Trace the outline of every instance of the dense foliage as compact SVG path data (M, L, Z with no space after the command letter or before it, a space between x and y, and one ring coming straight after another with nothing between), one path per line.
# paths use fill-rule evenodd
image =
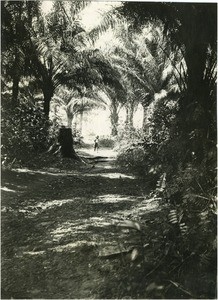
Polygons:
M126 139L127 147L122 149L117 161L122 165L139 172L142 168L148 177L151 170L160 177L154 195L159 197L163 203L168 203L167 221L163 225L167 233L166 238L165 250L170 248L161 267L169 273L166 277L173 282L172 285L182 292L183 296L200 297L215 297L213 292L216 288L215 274L216 268L216 160L215 116L216 74L214 67L216 63L214 48L214 25L204 23L204 30L198 22L194 27L196 32L195 38L189 36L194 33L186 28L203 18L206 23L203 13L208 14L213 19L215 11L215 6L193 5L192 8L195 18L183 19L188 11L188 6L181 4L176 5L170 4L162 4L161 10L159 5L149 4L147 10L143 10L143 3L125 3L123 13L133 19L137 28L146 22L146 18L161 19L165 25L165 34L169 36L172 42L182 49L186 66L178 84L178 92L170 95L170 93L155 103L152 115L150 115L148 124L149 130L139 142L134 144L132 137ZM165 283L162 295L166 292L165 296L171 297L167 292L167 286ZM175 19L171 19L171 14L178 18L180 25L175 23ZM170 273L166 263L174 266Z
M48 120L44 115L42 109L36 105L32 105L29 103L24 103L19 105L16 109L2 109L2 156L4 164L11 163L15 159L24 163L32 157L36 156L40 153L46 150L52 143L56 135L48 134L49 128L51 124Z

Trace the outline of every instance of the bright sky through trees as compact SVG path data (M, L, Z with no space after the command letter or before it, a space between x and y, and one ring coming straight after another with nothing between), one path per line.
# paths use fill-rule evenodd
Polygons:
M98 1L99 2L93 1L91 1L89 5L83 10L80 16L80 20L81 22L84 26L86 30L91 30L94 26L98 25L101 19L101 15L105 13L111 9L113 7L122 5L120 1L112 2L108 1L104 2ZM53 4L54 1L50 1L44 0L41 7L44 14L48 14L52 8Z
M98 2L92 1L83 11L81 14L81 20L82 24L84 24L86 30L89 30L98 25L101 19L101 15L107 12L111 9L116 6L120 6L121 4L121 2L120 1L112 2L108 1L104 2Z
M42 5L41 6L42 10L44 14L48 14L52 8L53 4L53 1L43 1Z

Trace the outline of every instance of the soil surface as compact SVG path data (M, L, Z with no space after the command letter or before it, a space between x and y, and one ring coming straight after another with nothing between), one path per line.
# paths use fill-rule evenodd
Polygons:
M20 168L2 171L2 295L2 299L22 299L35 298L58 299L99 298L119 298L142 297L144 292L138 284L136 276L140 274L141 266L140 259L137 264L138 249L133 245L141 238L136 230L129 228L123 222L127 220L136 221L148 228L149 236L143 238L142 246L148 253L146 267L148 273L152 268L149 257L154 249L156 227L159 226L156 217L160 209L157 199L150 199L148 195L150 191L146 182L129 174L122 173L117 166L115 160L116 153L110 150L104 150L94 153L90 150L80 150L80 154L88 164L82 164L76 169L69 170L58 168ZM131 279L133 274L127 273L131 265L136 281Z

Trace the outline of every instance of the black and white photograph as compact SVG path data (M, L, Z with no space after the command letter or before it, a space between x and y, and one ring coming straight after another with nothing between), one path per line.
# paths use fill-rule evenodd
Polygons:
M217 2L197 1L190 2L170 1L68 0L1 0L1 299L217 299Z

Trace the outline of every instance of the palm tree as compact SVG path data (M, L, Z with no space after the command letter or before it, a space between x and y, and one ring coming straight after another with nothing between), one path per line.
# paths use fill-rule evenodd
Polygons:
M80 6L77 1L67 1L65 2L56 2L54 6L54 10L48 17L48 25L49 31L53 36L55 41L60 44L60 50L63 52L62 55L67 55L68 66L67 67L68 72L59 72L56 77L57 84L67 84L68 88L79 91L80 98L84 98L83 87L87 88L89 91L93 89L93 86L108 92L111 94L111 88L116 92L116 99L119 99L121 94L121 102L123 102L125 97L125 93L121 78L121 74L114 67L110 59L104 57L98 49L95 49L91 43L91 34L86 34L77 19L78 13L89 3L81 0ZM113 107L112 112L112 121L117 117L115 112L117 109L114 96L114 94L111 101ZM57 60L55 64L59 65ZM116 124L117 120L113 123Z
M76 90L72 90L66 87L67 86L62 86L57 89L57 90L52 100L52 104L56 107L58 105L59 107L63 107L66 112L67 116L67 126L72 129L72 124L74 119L78 114L82 115L84 112L92 110L92 109L101 107L105 108L106 106L106 102L98 95L97 91L90 89L81 88L80 93L82 89L83 91L82 95ZM82 128L82 123L80 127ZM82 117L81 120L82 122Z
M133 22L135 27L139 27L143 24L147 23L147 19L154 20L160 19L164 25L164 33L167 33L171 38L171 42L175 44L182 51L185 62L187 68L185 93L180 98L179 126L184 137L192 133L193 138L189 141L190 145L188 147L196 152L197 157L201 160L203 153L211 147L215 147L216 141L215 113L216 91L216 71L214 72L216 64L216 25L217 17L216 4L192 3L153 3L125 2L120 10L122 14L130 18ZM201 132L201 139L202 143L199 139L199 128Z
M61 85L66 83L68 79L67 73L72 69L71 65L79 62L77 60L69 61L72 57L72 53L77 53L80 49L81 39L76 39L77 37L83 30L76 22L76 16L84 7L86 2L82 0L79 4L77 1L68 1L64 2L58 1L54 3L53 10L47 17L47 19L42 19L43 31L41 35L39 30L38 32L35 51L32 61L34 64L36 72L36 76L39 80L39 84L42 89L44 96L44 111L47 116L49 115L50 107L50 103L56 88Z
M4 78L7 78L7 81L12 81L12 103L15 107L19 105L19 101L18 97L19 93L19 83L22 77L30 74L26 59L29 36L31 31L32 22L33 18L39 15L39 2L19 1L1 1L1 5L2 27L2 69L4 74Z
M123 83L128 91L125 104L127 115L127 124L133 124L133 115L135 107L141 102L144 110L144 123L146 123L148 106L154 99L154 95L160 93L162 89L166 89L168 92L172 93L179 89L184 90L186 86L185 78L186 68L182 53L179 49L171 49L170 44L169 37L164 37L163 30L163 24L159 21L155 21L155 23L147 22L146 26L135 33L130 22L123 18L115 8L103 17L101 24L98 27L91 30L90 34L94 40L110 28L114 29L114 38L119 40L116 46L112 45L104 51L104 55L110 58L113 66L122 76Z
M111 134L112 136L116 136L118 133L119 113L121 109L126 102L126 91L122 90L118 92L115 88L108 86L103 86L101 92L105 95L108 100L107 102L106 100L106 104L110 111L111 130Z
M63 2L59 1L55 2L53 12L45 19L40 11L40 2L24 1L2 1L3 31L3 36L5 52L8 58L13 52L14 60L11 69L13 83L12 92L12 98L14 103L18 102L19 82L22 76L26 74L35 78L38 86L42 91L44 96L44 114L49 117L50 103L56 88L62 84L66 83L68 79L65 75L67 70L71 69L71 64L75 64L79 62L74 60L69 62L69 51L72 59L73 54L79 52L84 44L83 39L80 34L84 31L76 20L78 14L88 3L84 1L69 1ZM9 67L5 60L5 69Z
M182 52L183 61L177 69L179 76L179 82L176 77L178 87L181 87L180 91L183 91L183 97L180 97L180 128L188 134L201 124L204 124L203 134L206 139L215 142L216 138L215 114L216 88L216 31L216 4L209 4L163 3L151 3L129 2L124 2L120 7L113 10L103 18L100 26L92 31L93 38L104 32L109 28L115 28L117 22L122 22L123 18L119 18L119 13L128 19L132 23L131 30L138 30L143 24L147 24L150 21L161 21L165 27L163 33L169 37L171 44L178 48L181 55ZM143 81L132 69L128 69L128 72L143 85ZM198 154L203 153L202 144L199 148ZM194 123L192 115L196 116ZM206 122L201 122L203 118ZM194 144L197 139L193 139ZM210 99L209 103L206 99ZM189 108L187 113L187 107Z
M69 85L71 82L71 86L75 88L76 86L76 80L78 83L78 74L81 79L80 84L84 86L90 90L94 87L99 91L103 91L107 96L110 100L111 119L112 125L112 129L113 135L117 134L118 112L121 103L125 103L126 99L126 90L123 83L122 75L114 66L112 61L106 56L98 50L94 49L95 50L82 51L82 60L78 68L73 74L72 70L70 75L69 73ZM99 102L103 101L102 97Z
M115 48L111 54L114 66L116 68L122 73L124 81L128 91L128 99L126 103L127 117L127 123L133 124L133 116L134 106L135 108L140 101L144 109L144 128L147 117L147 110L152 101L154 101L155 94L159 93L163 90L169 91L172 87L175 88L175 83L178 82L181 87L184 80L184 74L178 73L179 77L174 73L175 69L178 71L176 64L181 64L181 53L173 53L169 46L169 42L164 38L161 24L157 23L154 25L150 23L142 29L139 33L135 34L129 29L130 24L123 23L123 26L115 33L120 39L120 45Z

